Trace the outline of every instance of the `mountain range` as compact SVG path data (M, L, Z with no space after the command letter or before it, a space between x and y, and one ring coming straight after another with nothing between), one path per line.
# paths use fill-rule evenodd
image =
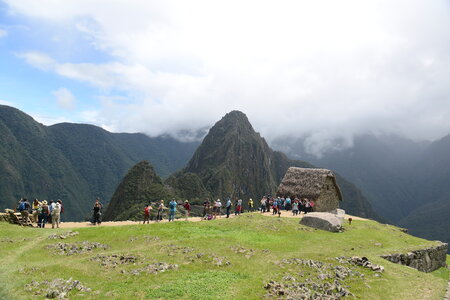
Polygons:
M246 204L249 198L254 198L257 204L259 199L264 195L274 195L279 184L287 169L291 166L314 168L314 166L306 162L290 160L281 152L273 151L259 133L255 132L246 115L239 111L232 111L226 115L211 128L187 164L185 168L175 173L166 180L164 187L159 182L159 188L154 190L160 195L163 188L170 197L176 197L190 200L192 204L201 205L205 198L217 197L223 199L229 198L233 199L242 198ZM131 169L116 191L111 202L110 207L142 207L147 202L158 198L144 190L136 186L143 186L145 182L154 182L154 179L147 179L149 172L145 171L150 167L143 168L147 163L141 162ZM374 218L378 218L362 193L353 185L337 174L337 180L340 185L345 200L342 205L348 212L356 215ZM106 214L109 220L120 220L119 216L123 211L114 209L114 214L108 206ZM133 217L139 210L133 209L132 214L127 214L128 217ZM138 189L141 193L135 194Z
M93 201L98 196L106 205L124 176L132 166L143 160L149 161L157 174L163 178L170 177L163 183L171 195L192 199L206 197L247 196L257 198L264 194L273 194L284 173L289 166L314 167L306 162L289 160L284 154L271 150L264 139L254 131L245 114L236 111L228 114L211 129L200 146L194 142L181 142L169 137L151 138L143 134L112 133L92 125L63 123L50 126L45 126L35 121L28 115L14 108L7 106L0 106L0 206L13 208L20 197L47 199L62 199L66 209L64 219L69 220L81 220L89 217ZM377 217L361 191L342 177L337 178L342 187L345 200L341 205L354 214L369 217Z
M176 170L182 168L198 146L199 142L182 142L166 136L151 138L143 134L112 133L93 125L64 123L50 126L44 126L16 108L0 105L0 208L13 208L21 197L44 199L62 199L65 206L64 220L83 220L89 215L94 199L99 196L103 203L109 202L114 191L131 166L142 160L149 160L161 177L166 177Z
M352 214L380 219L408 228L411 233L426 238L450 242L450 187L447 183L450 176L450 135L433 142L418 142L396 136L363 135L355 137L353 146L337 151L326 151L319 156L310 154L304 147L305 140L286 138L271 142L274 151L259 133L255 132L244 113L235 111L226 115L211 128L202 142L182 142L169 136L152 138L140 133L112 133L93 125L65 123L48 126L42 125L26 114L12 107L0 105L0 207L14 207L19 198L62 199L66 207L65 220L82 220L89 216L93 201L97 196L107 205L120 183L133 166L144 160L148 161L163 189L163 195L200 201L207 197L242 197L250 195L257 199L263 194L272 194L289 166L314 167L324 167L334 170L344 195L342 207Z

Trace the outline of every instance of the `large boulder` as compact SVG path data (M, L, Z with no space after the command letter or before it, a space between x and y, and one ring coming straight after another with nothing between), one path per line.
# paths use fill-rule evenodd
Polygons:
M301 219L300 224L304 225L318 229L325 230L332 232L342 232L342 218L339 218L336 214L325 212L313 212L306 215Z

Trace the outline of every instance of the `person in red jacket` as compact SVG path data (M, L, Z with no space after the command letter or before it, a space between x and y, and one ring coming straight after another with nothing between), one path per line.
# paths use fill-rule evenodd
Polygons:
M144 209L144 218L143 223L144 225L146 221L147 223L148 225L149 223L150 217L150 213L152 209L151 205L149 205L147 204Z
M188 200L185 200L184 204L183 205L184 209L185 207L185 214L186 220L187 222L189 215L190 217L190 212L191 208L190 204Z

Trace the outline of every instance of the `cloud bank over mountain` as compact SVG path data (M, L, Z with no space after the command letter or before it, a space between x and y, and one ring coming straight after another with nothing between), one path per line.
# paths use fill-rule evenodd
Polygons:
M95 89L96 111L83 112L83 118L95 115L95 122L115 131L144 132L153 135L195 130L209 126L227 112L236 109L244 111L259 132L270 139L283 135L294 137L307 136L307 142L314 151L331 145L335 138L350 144L353 136L362 133L394 133L415 139L436 139L450 132L450 15L450 4L446 1L336 1L330 0L308 1L136 1L73 0L59 1L6 0L10 13L32 21L40 30L49 31L49 37L75 35L93 51L103 54L103 59L81 59L61 52L22 48L16 51L17 57L45 73L49 73L86 84ZM62 104L70 107L72 99ZM77 96L77 103L84 101Z

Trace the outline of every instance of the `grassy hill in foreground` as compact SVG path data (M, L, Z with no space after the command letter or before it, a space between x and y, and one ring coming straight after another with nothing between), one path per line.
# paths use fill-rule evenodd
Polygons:
M405 234L395 227L371 221L354 221L351 226L346 225L344 233L332 233L311 229L298 224L298 219L284 218L279 219L255 214L249 214L231 219L223 219L215 221L166 223L112 227L94 227L77 229L79 235L62 240L53 240L46 238L51 234L67 232L67 229L45 230L26 228L0 223L0 298L11 299L42 299L44 296L33 296L32 292L27 292L24 286L32 281L53 280L57 278L80 280L82 284L92 289L89 293L73 291L69 294L70 299L143 299L151 298L184 299L261 299L267 292L264 286L271 280L287 283L295 278L297 282L305 282L309 278L316 283L331 282L335 279L319 280L317 270L302 264L294 265L279 263L284 259L310 259L328 264L333 268L340 265L365 276L349 276L342 280L342 285L359 299L442 299L446 289L449 271L443 268L431 273L422 273L410 268L391 263L378 256L384 254L428 247L437 243ZM109 245L108 249L98 249L70 256L57 254L46 246L62 242L70 244L86 241ZM385 270L379 277L374 272L364 268L338 262L336 256L367 256L371 262L385 266ZM177 268L151 274L141 271L177 264ZM156 263L166 263L155 268L147 267ZM336 269L320 270L320 274L326 273Z

